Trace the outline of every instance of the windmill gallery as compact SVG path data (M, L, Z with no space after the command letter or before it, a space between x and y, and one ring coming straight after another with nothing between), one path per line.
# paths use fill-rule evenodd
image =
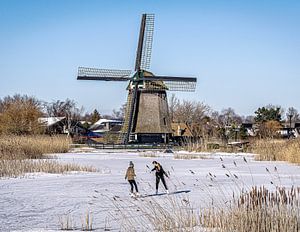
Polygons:
M166 91L195 91L197 78L193 77L180 77L155 75L149 71L151 58L154 24L154 14L143 14L142 16L138 44L134 71L128 70L103 69L79 67L77 79L82 80L115 81L119 81L128 82L127 90L128 94L124 121L122 127L117 143L121 144L136 143L166 143L170 141L172 134L171 122L168 109L167 95Z

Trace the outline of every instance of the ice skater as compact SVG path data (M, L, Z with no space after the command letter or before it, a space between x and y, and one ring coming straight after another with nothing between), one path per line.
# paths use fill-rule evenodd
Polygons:
M164 170L161 165L161 164L156 161L154 161L151 163L155 166L154 167L151 171L155 171L156 177L156 194L158 194L158 189L160 180L161 180L166 190L167 194L169 194L168 188L165 181L164 174L167 178L168 177L167 173Z
M131 196L133 197L135 196L139 196L138 188L136 183L135 178L136 175L134 169L134 165L132 161L129 162L129 166L128 168L125 176L125 180L127 179L131 187ZM136 192L134 195L133 189L134 191L134 187L135 187Z

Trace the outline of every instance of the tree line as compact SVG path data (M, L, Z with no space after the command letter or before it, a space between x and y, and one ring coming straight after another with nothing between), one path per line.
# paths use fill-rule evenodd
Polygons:
M256 110L253 115L245 116L237 114L233 108L225 108L219 112L214 110L209 106L202 102L194 101L180 100L173 95L169 98L169 106L170 116L173 122L185 122L190 128L194 136L204 138L202 139L216 138L224 140L232 139L236 138L243 139L247 137L246 129L243 124L249 123L254 124L253 131L259 138L273 138L278 135L277 131L281 128L284 121L293 122L300 121L299 112L293 107L289 107L286 111L280 106L270 104L266 106L260 107Z
M172 122L180 122L188 125L193 135L204 139L217 138L225 140L238 137L239 139L243 139L247 136L245 128L243 128L242 123L256 123L257 135L261 137L274 137L281 126L283 120L294 122L300 120L298 111L293 107L288 108L286 111L280 106L269 105L258 108L253 115L247 116L238 115L233 108L227 108L220 111L216 111L206 104L199 101L179 100L174 94L170 96L168 104L170 117ZM37 118L44 117L65 117L69 121L83 121L83 125L89 128L88 122L92 124L102 118L111 118L123 120L126 104L122 105L119 110L113 110L112 115L100 115L99 111L96 109L91 112L85 112L83 107L79 107L74 100L67 99L65 100L58 100L50 102L41 101L35 97L17 94L13 96L6 96L0 100L0 134L15 134L20 135L44 133L44 129L39 122Z

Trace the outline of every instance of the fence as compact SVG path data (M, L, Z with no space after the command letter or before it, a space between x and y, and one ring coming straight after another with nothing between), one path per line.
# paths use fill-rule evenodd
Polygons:
M89 147L97 149L135 149L133 150L142 149L154 149L158 150L173 149L173 146L171 146L167 144L112 144L96 143L98 144L92 143L88 143L86 144L70 144L70 148L74 148Z

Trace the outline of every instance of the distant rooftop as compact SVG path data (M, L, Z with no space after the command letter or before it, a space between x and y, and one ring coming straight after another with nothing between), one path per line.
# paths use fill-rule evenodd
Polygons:
M66 118L64 117L41 117L43 118L39 118L38 121L40 123L44 124L49 127L49 126L53 125L58 122Z

